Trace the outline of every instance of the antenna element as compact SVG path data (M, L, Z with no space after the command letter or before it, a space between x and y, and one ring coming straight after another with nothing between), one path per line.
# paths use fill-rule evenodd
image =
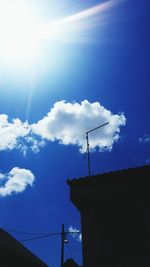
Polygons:
M107 122L101 125L86 132L87 147L88 161L88 172L89 176L91 176L91 172L90 161L90 151L89 146L90 148L89 142L89 138L88 134L100 128L109 124L109 122Z

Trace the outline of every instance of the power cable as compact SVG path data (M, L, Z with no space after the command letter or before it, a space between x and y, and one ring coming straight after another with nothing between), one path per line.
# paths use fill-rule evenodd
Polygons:
M56 233L44 234L43 236L43 234L39 236L27 239L21 240L19 241L21 242L25 242L34 240L38 239L45 238L53 236L60 235L63 233L59 232L58 232ZM82 232L76 232L78 233L72 232L65 232L65 234L78 234Z
M25 242L34 240L48 237L59 235L61 235L61 233L59 232L51 233L47 234L49 233L45 233L29 232L19 230L13 229L2 227L0 228L2 229L9 232L13 232L18 234L33 235L37 235L36 237L24 239L19 241L21 242ZM65 234L78 234L82 233L80 231L78 232L70 231L66 231Z
M45 233L41 233L29 232L21 231L13 229L4 228L0 228L2 229L9 232L12 232L20 234L33 235L48 235Z
M33 232L28 232L20 230L13 229L2 227L0 227L2 229L6 231L11 232L22 234L31 235L43 235L41 236L50 235L47 233L43 233L39 232L41 233ZM79 234L82 232L80 231L76 231L78 232L72 231L65 231L65 234Z
M34 240L38 239L45 238L53 236L59 235L62 233L50 233L52 234L41 235L37 237L30 238L28 239L20 240L20 242L25 242Z

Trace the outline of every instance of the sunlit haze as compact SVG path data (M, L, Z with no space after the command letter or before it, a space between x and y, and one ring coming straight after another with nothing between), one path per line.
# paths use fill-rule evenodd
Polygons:
M38 55L38 50L39 46L42 42L49 41L50 50L55 44L51 42L85 42L84 38L85 36L83 31L88 28L95 26L95 22L100 22L100 18L95 17L91 24L90 18L95 16L114 6L121 1L116 0L114 1L108 1L105 3L100 4L96 6L70 16L62 17L60 13L60 19L52 21L49 19L50 22L42 23L36 18L27 12L23 6L19 5L17 1L13 2L9 1L3 2L5 1L0 2L0 58L9 65L13 65L17 64L24 65L32 63L37 59ZM60 50L62 45L59 45ZM51 8L53 10L53 4Z
M9 5L3 1L0 5L0 57L5 61L10 64L14 64L16 62L14 61L19 62L24 64L25 62L30 61L34 58L37 47L37 27L34 20L33 21L32 17L25 13L24 9L20 9L18 5L13 3L9 2Z

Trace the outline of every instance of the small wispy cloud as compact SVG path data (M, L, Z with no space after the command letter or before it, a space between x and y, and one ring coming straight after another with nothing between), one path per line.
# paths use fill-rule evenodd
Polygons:
M138 139L139 143L143 144L144 145L149 145L150 143L150 135L148 134L146 134L142 137L141 137ZM145 160L145 164L150 164L150 158L148 158Z
M145 133L144 137L140 137L139 140L140 143L150 143L150 135L146 134Z
M33 153L37 153L41 151L39 150L46 145L46 143L44 139L43 140L37 136L36 136L32 133L30 133L30 135L25 137L23 141L22 142L21 144L20 142L17 148L22 152L24 156L26 155L28 150L30 149Z
M27 121L24 123L19 120L21 119L13 119L10 123L8 120L8 116L5 114L1 114L0 117L0 151L7 150L12 150L16 148L17 147L21 147L21 142L30 132L30 126Z
M72 237L77 241L82 242L82 236L81 232L77 229L72 227L71 225L69 228L70 229L68 229Z
M39 136L34 136L34 133L32 133L32 129L30 124L26 121L27 122L22 122L19 118L13 119L11 122L6 114L1 114L0 117L0 151L4 151L7 150L11 151L15 149L16 149L20 150L25 156L29 149L35 153L38 153L40 150L40 148L45 146L45 141L38 137Z
M22 122L19 118L13 119L11 122L6 114L0 114L0 151L18 149L25 155L29 149L35 153L38 153L42 147L44 147L48 141L52 142L57 141L61 144L68 145L77 145L81 153L83 153L86 151L86 142L85 135L86 131L106 122L109 122L109 125L100 129L100 130L90 134L90 149L94 151L97 147L100 151L105 150L111 151L115 143L119 140L120 136L120 128L126 124L126 119L123 113L119 114L114 114L110 111L102 106L99 102L90 103L88 100L85 100L80 103L74 102L73 103L62 101L56 102L47 115L37 122L29 125L28 121Z
M30 170L18 168L19 167L15 167L8 173L4 173L6 174L0 173L0 197L3 197L8 196L14 193L15 194L21 193L25 190L27 186L32 186L35 179L34 175L33 174Z

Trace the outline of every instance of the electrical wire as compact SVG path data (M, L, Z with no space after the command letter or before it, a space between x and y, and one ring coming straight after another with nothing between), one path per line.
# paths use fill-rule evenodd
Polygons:
M38 239L45 238L58 235L61 235L61 233L52 233L50 234L42 235L35 237L27 239L20 240L20 242L25 242L34 240Z
M57 235L61 235L63 233L59 232L51 233L48 234L44 233L30 232L22 231L14 229L4 228L6 227L2 227L0 228L6 231L15 233L19 234L32 235L37 235L36 237L24 239L19 241L22 242L26 242L39 239L44 238L55 236ZM82 233L80 231L78 232L70 231L66 231L65 234L78 234ZM70 249L69 247L68 249Z
M9 232L12 232L20 234L33 235L39 235L43 236L50 235L47 233L43 233L39 232L41 233L33 232L28 232L20 230L13 229L2 227L0 227L2 229ZM76 232L72 231L65 231L65 234L80 234L81 232L80 231ZM52 232L51 234L53 234Z
M53 236L59 235L63 234L60 232L56 232L58 233L53 233L42 235L36 237L25 239L19 241L21 242L25 242L39 239L44 238L45 238ZM79 231L78 233L70 232L65 232L65 234L79 234Z
M39 233L31 232L21 231L13 229L6 228L2 227L1 229L6 230L4 231L12 232L20 234L31 235L48 235L45 233Z
M31 235L38 235L32 238L29 238L21 240L18 242L23 242L21 243L32 241L39 239L51 237L56 236L62 235L62 232L48 233L50 234L40 233L30 232L22 231L14 229L4 228L6 227L1 227L1 229L9 232L12 232L20 234ZM69 242L68 241L67 246L68 252L70 257L73 258L73 256L70 246ZM82 233L80 231L76 232L72 231L67 231L65 232L66 236L68 234L78 234Z

